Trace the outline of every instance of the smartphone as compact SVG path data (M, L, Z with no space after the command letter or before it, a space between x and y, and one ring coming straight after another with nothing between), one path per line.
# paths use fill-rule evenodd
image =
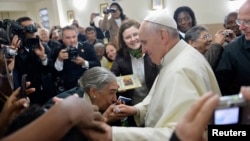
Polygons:
M26 84L27 78L27 74L23 74L22 76L21 83L21 92L19 96L19 98L25 98L26 96L25 89L26 91Z
M118 99L119 100L124 101L126 103L131 102L131 100L133 99L122 96L119 96Z
M212 119L212 124L217 125L227 125L246 124L250 124L250 103L246 101L245 100L242 95L243 94L235 94L237 95L226 96L222 96L219 103L214 111Z

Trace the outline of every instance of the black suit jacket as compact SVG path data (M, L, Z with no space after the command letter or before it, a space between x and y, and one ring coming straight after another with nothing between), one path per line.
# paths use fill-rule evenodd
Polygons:
M116 76L125 75L133 74L131 58L130 55L126 55L126 56L119 54L118 53L114 62L113 62L111 70ZM151 60L147 54L145 54L144 59L144 64L145 80L148 90L150 90L153 84L155 79L159 72L159 67L158 69L157 65L153 64ZM133 88L132 90L129 90L123 93L118 93L119 95L123 95L123 96L131 98L134 92Z
M48 46L44 44L43 45L45 49L45 53L47 54L48 63L46 66L42 65L42 61L40 59L34 52L35 51L30 51L28 52L25 48L21 48L18 50L18 54L15 58L15 64L13 73L14 79L14 87L15 89L20 86L21 80L23 74L27 74L27 81L30 81L31 83L30 87L36 88L35 92L29 95L32 104L40 104L40 105L47 101L49 98L55 95L54 90L51 74L53 66L53 62L50 56L50 50Z
M62 73L62 77L65 89L68 90L72 88L77 86L77 82L78 80L87 69L82 67L81 65L78 65L73 62L69 59L65 60L64 59L64 63ZM87 43L80 43L79 41L78 46L78 48L77 48L79 56L88 61L89 63L89 68L95 67L96 66L100 66L100 63L93 46Z

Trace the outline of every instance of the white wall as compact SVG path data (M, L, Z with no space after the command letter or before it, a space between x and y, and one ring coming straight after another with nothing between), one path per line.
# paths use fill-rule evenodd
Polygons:
M75 19L79 20L80 24L85 27L89 25L90 15L93 12L99 12L99 7L101 3L105 3L112 0L43 0L40 2L35 2L37 3L32 2L28 4L20 3L0 2L0 11L10 11L15 12L20 11L21 13L16 15L21 15L27 13L27 15L36 20L40 21L38 13L41 8L48 8L49 12L50 24L51 25L59 24L64 26L70 23L67 20L67 10L74 10ZM244 0L231 1L229 0L164 0L164 7L167 8L170 14L173 15L175 9L180 6L186 5L192 8L195 12L198 24L205 24L222 23L225 15L230 12L233 11L239 7L239 4L243 3ZM122 6L125 14L130 18L138 20L139 22L143 20L145 16L152 12L151 7L151 0L119 0L120 5ZM15 15L9 14L14 17L19 17Z
M206 24L219 23L223 23L224 17L229 12L237 10L240 6L245 0L229 1L231 0L165 0L165 5L171 14L172 15L173 15L176 8L180 6L184 6L184 5L188 6L194 10L197 20L197 23L200 24Z
M229 1L231 0L164 0L164 8L168 9L168 10L171 16L174 12L177 7L182 6L188 6L192 8L196 15L198 25L199 24L204 24L223 23L224 17L226 14L239 8L239 6L246 0ZM135 19L139 21L142 21L146 15L155 10L151 10L151 0L118 0L120 5L122 6L125 14L130 18ZM99 5L102 3L110 2L112 0L88 0L86 4L87 6L80 5L78 6L82 8L81 11L77 10L75 10L76 16L76 18L80 20L80 23L84 26L88 26L89 18L89 14L92 12L99 12ZM68 4L66 4L67 9L74 9L74 5L72 3L75 1L86 1L84 0L67 0Z

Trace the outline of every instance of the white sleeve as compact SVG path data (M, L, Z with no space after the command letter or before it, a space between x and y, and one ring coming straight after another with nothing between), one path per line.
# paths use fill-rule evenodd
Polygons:
M54 65L55 69L58 71L62 71L63 69L63 61L60 61L57 59Z

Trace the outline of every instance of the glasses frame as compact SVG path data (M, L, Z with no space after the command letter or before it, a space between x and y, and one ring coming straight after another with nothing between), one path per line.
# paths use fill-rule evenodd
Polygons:
M212 39L212 35L210 34L205 34L204 36L199 38L200 39L202 39L207 40Z
M250 27L250 20L246 20L248 21L244 20L237 19L235 20L236 24L240 26L240 25L244 24L244 26L249 27Z

